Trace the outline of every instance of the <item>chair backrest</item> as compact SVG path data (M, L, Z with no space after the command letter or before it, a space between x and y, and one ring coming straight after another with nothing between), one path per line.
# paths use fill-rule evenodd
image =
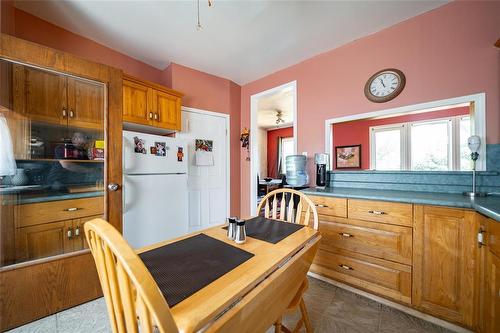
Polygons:
M133 333L137 332L146 333L156 331L168 333L179 331L172 316L169 307L158 286L142 261L117 230L109 223L101 219L94 219L84 224L85 235L94 258L104 295L113 332L124 332Z
M269 193L260 201L258 208L259 215L264 207L264 217L269 218L276 219L288 222L309 225L311 224L311 216L312 218L312 226L316 231L319 225L317 211L314 203L303 193L292 189L282 188Z

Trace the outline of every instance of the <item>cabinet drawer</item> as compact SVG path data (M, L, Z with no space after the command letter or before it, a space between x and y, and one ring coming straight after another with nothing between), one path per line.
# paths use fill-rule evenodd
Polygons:
M500 257L500 222L495 221L492 219L488 219L487 235L488 235L487 245L489 246L491 252Z
M392 224L399 225L412 226L412 219L413 215L412 210L412 204L364 200L358 200L348 199L348 214L349 218Z
M412 264L412 228L407 227L383 224L350 219L320 216L320 230L322 237L320 247L328 250L334 247L360 253L371 256L410 265Z
M392 299L401 302L411 304L411 266L404 265L379 259L369 257L364 255L341 250L326 251L320 248L311 267L311 271L324 276Z
M103 214L104 210L104 201L102 196L98 197L56 201L21 205L19 210L17 210L16 225L17 228L46 223L55 221L66 220L88 216Z
M318 214L326 215L343 217L347 217L347 198L339 198L319 196L311 196L307 196L312 200L316 207Z

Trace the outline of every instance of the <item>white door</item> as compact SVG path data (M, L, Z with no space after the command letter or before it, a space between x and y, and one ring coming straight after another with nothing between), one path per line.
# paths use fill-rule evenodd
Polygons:
M228 133L227 123L228 118L216 115L183 110L182 115L183 123L182 132L177 136L187 141L188 153L188 179L189 207L188 211L189 217L189 232L194 231L212 226L218 224L224 223L229 214L228 195L228 147L227 143ZM211 166L196 166L195 141L197 139L213 140L213 158L214 164Z

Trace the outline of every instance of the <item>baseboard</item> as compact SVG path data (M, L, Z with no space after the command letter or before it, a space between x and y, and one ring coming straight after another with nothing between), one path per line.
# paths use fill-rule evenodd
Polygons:
M367 298L387 306L398 310L413 316L432 323L452 331L459 333L474 333L467 329L457 325L448 322L430 315L426 314L414 309L395 302L390 301L384 298L377 296L342 283L320 275L312 272L308 272L309 276L320 280L328 283L345 290L349 291Z

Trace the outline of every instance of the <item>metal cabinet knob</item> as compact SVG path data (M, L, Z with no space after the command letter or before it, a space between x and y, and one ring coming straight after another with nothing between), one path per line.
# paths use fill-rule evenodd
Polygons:
M76 227L75 231L75 235L76 237L80 236L80 228L78 227Z
M71 239L73 235L72 230L73 229L68 229L67 233L67 237L70 239Z
M368 211L369 213L377 215L385 215L386 213L387 212L372 210Z
M107 187L109 191L113 191L113 192L118 190L119 189L119 185L115 183L109 183Z
M153 114L151 111L149 114L149 119L153 119Z

